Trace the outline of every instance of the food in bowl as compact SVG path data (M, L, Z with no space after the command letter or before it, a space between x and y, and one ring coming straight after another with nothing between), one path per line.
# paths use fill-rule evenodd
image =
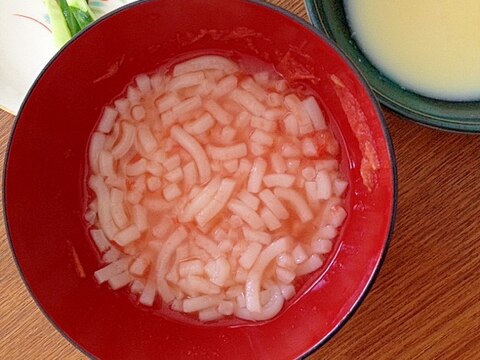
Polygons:
M439 1L435 0L424 1L406 0L402 1L362 0L344 0L346 15L354 38L371 62L381 71L400 85L419 94L437 99L453 101L471 101L480 99L480 35L478 28L480 21L480 2L473 0L452 1L448 0Z
M396 194L395 160L385 123L375 98L349 61L324 37L303 21L263 1L224 0L162 0L137 2L101 19L69 42L46 68L33 87L18 116L7 156L4 187L6 224L13 251L26 284L40 308L65 337L92 358L109 359L190 359L221 358L238 359L261 358L290 359L307 356L324 344L345 324L366 297L385 256L395 214ZM202 322L169 309L167 305L157 303L151 308L135 305L128 286L113 292L106 283L99 286L92 274L101 266L88 237L89 229L85 220L88 164L85 157L92 133L106 104L110 104L138 74L152 74L161 65L182 54L223 54L234 59L237 53L256 57L272 65L294 86L304 84L312 90L340 146L339 169L348 181L344 205L348 215L341 227L325 265L304 280L293 299L286 302L281 312L271 320L258 322L228 318L210 322ZM375 186L368 188L363 177L368 149L374 149L378 160L375 170Z
M106 106L90 141L88 157L90 174L87 183L93 195L84 218L92 225L90 234L106 265L94 273L99 284L106 283L114 290L128 286L141 306L153 306L156 298L175 311L196 315L200 321L211 321L230 316L253 321L268 320L279 313L285 302L294 296L299 278L320 268L331 250L339 228L347 216L343 199L348 183L339 169L339 146L312 91L308 89L295 89L270 66L252 57L229 58L210 53L170 63L152 74L140 74L126 89L126 95Z

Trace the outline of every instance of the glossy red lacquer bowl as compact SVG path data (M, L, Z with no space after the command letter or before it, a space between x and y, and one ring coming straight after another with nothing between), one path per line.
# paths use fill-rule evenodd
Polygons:
M87 354L102 359L175 359L179 358L240 359L291 359L310 353L332 336L351 315L365 296L384 258L393 225L396 197L396 177L392 146L378 106L364 82L348 61L320 34L306 23L284 11L264 3L235 0L165 0L139 2L102 19L78 36L51 61L32 88L19 114L8 150L4 187L5 217L12 248L20 270L29 289L43 311L65 336ZM272 63L291 81L311 74L320 81L302 80L318 93L329 121L341 141L343 170L348 173L350 184L347 201L348 216L328 266L313 275L281 313L271 321L253 324L229 326L222 322L204 325L172 320L138 307L123 291L115 292L94 282L93 273L99 266L98 258L91 244L83 217L85 209L86 150L88 141L103 106L119 95L136 74L150 72L176 56L198 50L228 54L233 51L258 57ZM361 153L359 143L349 122L353 119L363 119L365 131L372 136L380 164L376 187L370 192L363 184L360 173ZM80 277L77 261L83 266L85 277Z

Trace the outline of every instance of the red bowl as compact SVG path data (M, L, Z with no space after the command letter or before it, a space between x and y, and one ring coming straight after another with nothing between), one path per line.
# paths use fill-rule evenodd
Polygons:
M41 309L65 336L87 354L103 359L214 358L244 359L249 358L291 359L310 353L328 340L350 317L370 288L385 255L393 225L396 200L396 176L392 145L377 103L363 80L347 59L321 34L303 21L280 9L262 2L211 0L162 0L136 3L102 19L76 37L49 63L32 88L20 111L9 146L4 181L5 218L12 249L25 282ZM83 217L86 205L86 153L87 143L103 106L119 95L136 74L150 72L175 57L193 51L232 53L232 51L255 56L272 63L290 80L297 80L308 72L321 81L302 80L319 94L342 148L342 166L350 181L347 199L348 215L327 268L313 275L296 296L278 316L268 322L232 326L221 323L202 325L173 320L138 307L125 295L95 284L93 273L99 266ZM351 129L355 119L363 119L365 134L371 137L380 163L375 187L371 192L364 186L360 172L362 155L356 133ZM86 277L79 277L77 262L82 264Z

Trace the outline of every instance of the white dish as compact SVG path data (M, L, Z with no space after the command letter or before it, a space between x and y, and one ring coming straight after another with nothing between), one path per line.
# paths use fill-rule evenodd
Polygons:
M24 0L20 1L0 0L0 107L12 114L16 115L30 87L43 68L54 55L58 49L54 46L47 12L42 0ZM89 4L95 14L99 17L119 7L137 0L90 0Z

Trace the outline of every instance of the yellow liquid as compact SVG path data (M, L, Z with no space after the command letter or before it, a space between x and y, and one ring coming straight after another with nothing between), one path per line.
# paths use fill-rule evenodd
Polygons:
M480 99L480 0L345 0L346 13L355 39L371 62L383 73L402 86L423 95L440 99L461 101Z

